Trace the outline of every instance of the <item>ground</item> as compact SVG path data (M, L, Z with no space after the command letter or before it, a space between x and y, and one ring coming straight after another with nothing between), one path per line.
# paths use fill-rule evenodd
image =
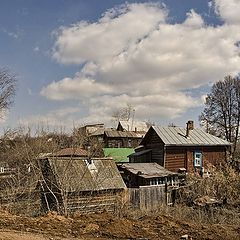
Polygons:
M136 239L161 239L166 240L175 239L179 239L182 235L187 234L193 238L191 239L228 240L240 240L240 226L237 226L225 224L218 225L218 224L207 225L199 224L191 222L181 221L170 216L160 215L157 214L149 216L143 216L137 218L117 217L105 212L100 214L93 214L85 216L81 215L75 216L71 218L60 216L55 213L50 213L45 216L37 217L33 218L17 216L12 215L6 212L0 212L0 240L29 240L33 239L38 240L47 240L79 239Z

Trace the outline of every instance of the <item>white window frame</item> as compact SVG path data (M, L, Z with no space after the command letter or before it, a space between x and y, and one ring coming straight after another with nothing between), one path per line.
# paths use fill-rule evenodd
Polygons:
M198 151L194 152L194 167L202 167L202 152Z

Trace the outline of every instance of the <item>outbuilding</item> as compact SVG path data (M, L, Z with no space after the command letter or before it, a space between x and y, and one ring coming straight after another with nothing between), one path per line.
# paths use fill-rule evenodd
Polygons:
M137 188L143 186L155 186L160 185L177 186L179 182L178 181L178 173L175 173L165 169L165 168L156 163L125 163L121 164L118 164L118 169L119 169L126 184L128 188Z
M49 157L44 159L40 159L39 161L41 168L44 184L44 189L42 193L42 202L44 211L55 211L66 214L77 211L83 213L96 212L105 210L113 212L116 208L126 187L114 161L108 158L92 158L92 159L72 157Z

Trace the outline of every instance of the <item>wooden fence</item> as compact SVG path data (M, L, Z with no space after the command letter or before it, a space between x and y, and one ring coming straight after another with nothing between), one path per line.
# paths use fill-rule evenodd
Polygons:
M168 189L164 186L166 185L160 185L158 186L144 186L137 188L130 188L128 189L129 197L129 202L132 207L137 208L141 210L152 210L156 209L161 205L165 204L166 205L171 205L175 202L176 189Z

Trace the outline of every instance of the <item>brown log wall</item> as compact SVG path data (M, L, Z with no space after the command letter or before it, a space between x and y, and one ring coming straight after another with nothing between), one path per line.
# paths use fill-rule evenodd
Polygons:
M124 191L117 193L112 192L114 193L109 192L105 194L98 195L80 196L70 196L72 195L67 196L66 205L67 214L68 213L78 212L81 213L93 213L105 211L112 212L116 212L118 207L120 206L122 201L124 197Z
M164 166L164 145L160 138L159 137L156 133L157 132L153 131L152 134L149 134L146 140L146 149L152 149L152 155L151 162L155 162L162 166Z
M165 168L166 168L171 171L178 171L179 168L185 168L189 172L193 172L194 170L194 152L197 151L202 152L202 163L204 168L207 168L208 164L214 165L218 165L221 162L226 160L226 150L224 146L217 147L215 146L207 146L209 147L201 146L197 147L168 147L166 150L165 164Z
M169 148L166 150L165 167L165 168L171 171L177 172L179 169L180 168L186 168L186 150L182 148Z

